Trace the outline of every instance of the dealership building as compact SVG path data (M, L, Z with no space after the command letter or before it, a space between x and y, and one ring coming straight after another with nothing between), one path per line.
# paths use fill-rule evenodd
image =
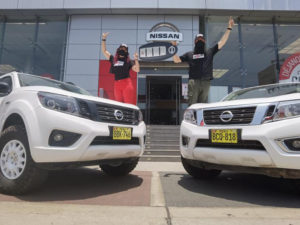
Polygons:
M203 33L206 40L207 47L211 47L218 42L226 30L229 16L233 16L235 23L228 41L221 51L217 53L214 59L214 78L211 82L209 97L209 102L218 101L231 91L241 88L290 80L296 82L300 79L300 57L298 53L300 49L300 0L176 0L17 0L0 0L0 66L1 74L12 70L49 77L59 80L71 82L87 90L92 94L107 98L113 99L113 75L109 73L110 64L101 52L101 33L109 32L107 40L107 50L113 54L121 43L126 43L129 47L129 52L132 59L135 52L146 54L139 51L141 46L155 41L160 36L150 35L152 32L174 34L166 37L166 42L178 37L178 56L193 49L193 39L199 33ZM147 124L172 125L180 124L183 112L187 107L188 65L183 63L174 64L171 57L163 60L140 60L141 71L137 74L131 73L136 90L137 104L144 112L144 119Z

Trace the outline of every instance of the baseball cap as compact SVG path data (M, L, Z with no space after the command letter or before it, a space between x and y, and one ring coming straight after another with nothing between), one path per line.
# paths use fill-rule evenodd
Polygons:
M199 40L202 40L204 43L205 41L204 35L200 33L201 34L197 34L194 40L195 42Z

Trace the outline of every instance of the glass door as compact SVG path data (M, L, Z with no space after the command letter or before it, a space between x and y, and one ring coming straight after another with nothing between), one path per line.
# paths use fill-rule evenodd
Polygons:
M180 123L179 112L180 110L181 76L159 76L161 77L153 76L147 76L147 81L146 79L147 87L146 114L146 124L171 125L177 125Z

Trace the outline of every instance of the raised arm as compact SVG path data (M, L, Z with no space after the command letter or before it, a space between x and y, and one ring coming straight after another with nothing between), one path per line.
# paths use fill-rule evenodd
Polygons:
M229 37L231 31L234 24L234 19L233 21L232 17L230 17L229 20L227 29L220 41L218 43L218 49L221 49L226 43Z
M106 40L109 33L110 32L105 32L107 33L103 33L102 36L101 47L102 45L102 52L106 59L109 59L111 54L107 51L106 46Z
M176 63L181 63L182 62L179 56L175 54L173 57L173 62Z
M133 71L138 73L139 71L140 73L140 67L138 59L138 55L136 52L134 55L134 62L135 62L133 66L132 65L132 69Z
M173 62L176 63L181 63L182 61L178 55L176 53L173 57ZM177 42L175 41L170 42L172 43L172 45L176 46L177 44Z

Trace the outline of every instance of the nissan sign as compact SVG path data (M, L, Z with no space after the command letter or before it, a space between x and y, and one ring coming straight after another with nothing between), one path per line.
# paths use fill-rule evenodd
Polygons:
M158 61L166 59L171 57L177 53L177 46L175 46L168 42L152 42L154 43L149 43L141 46L139 49L139 56L141 60L148 61Z
M182 41L183 39L182 33L176 32L167 32L164 31L160 32L153 32L147 33L146 38L147 41Z
M183 36L182 33L180 33L178 28L174 25L169 23L159 23L154 26L150 29L150 32L146 34L146 41L151 42L147 44L140 46L139 51L139 56L141 60L148 61L159 61L164 60L173 56L177 53L177 46L171 44L170 42L174 41L178 42L183 40Z

